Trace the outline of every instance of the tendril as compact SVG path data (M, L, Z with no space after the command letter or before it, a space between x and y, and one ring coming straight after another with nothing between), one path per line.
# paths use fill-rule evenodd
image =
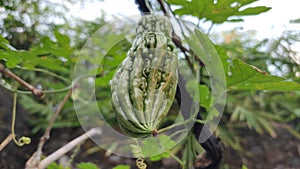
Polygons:
M136 158L137 156L136 162L136 166L140 169L145 169L147 168L147 164L145 163L145 159L140 146L138 144L137 139L136 141L137 145L131 145L133 154Z
M144 162L144 158L143 157L139 157L138 159L137 157L136 164L139 169L146 169L147 168L147 164Z
M25 145L26 144L30 144L31 140L29 137L22 136L22 137L17 140L16 138L15 131L15 127L14 129L15 125L16 114L17 98L17 94L15 91L13 101L12 117L11 131L13 136L13 141L14 141L16 145L21 146Z

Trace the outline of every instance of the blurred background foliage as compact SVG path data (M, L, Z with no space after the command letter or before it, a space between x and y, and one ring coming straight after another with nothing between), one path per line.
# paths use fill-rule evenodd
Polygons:
M93 1L82 1L68 0L61 2L49 0L1 0L0 5L0 62L24 79L39 88L50 92L42 99L33 98L29 95L20 95L19 99L21 104L32 116L26 118L28 123L32 128L33 133L44 130L55 109L71 85L73 68L80 50L88 38L97 30L108 22L105 18L103 13L99 13L99 17L91 22L70 15L69 11L74 3L92 3ZM249 90L228 90L225 112L216 134L220 136L225 145L233 148L241 154L246 153L241 143L245 129L250 129L261 135L268 134L275 138L280 137L275 129L278 124L284 124L286 131L300 140L300 109L299 105L300 99L300 91L290 91L286 92L276 91L275 87L273 91ZM300 84L300 53L293 46L300 43L300 31L284 31L280 37L260 40L254 39L256 31L240 32L237 28L233 30L219 33L211 33L210 30L204 30L219 49L220 56L223 51L229 59L237 59L256 67L265 73L282 77ZM213 0L205 1L191 0L193 1L170 0L166 2L172 7L176 5L174 12L177 16L190 16L200 21L211 22L212 26L222 24L226 22L242 22L241 16L252 15L257 15L263 12L267 12L270 8L265 6L244 8L257 0L224 0L217 3ZM97 91L102 105L102 111L107 119L114 119L107 93L110 91L109 82L112 76L112 72L107 72L103 70L113 69L125 56L130 45L130 41L125 41L110 51L105 59L105 63L98 71L102 76L95 83L105 90ZM55 128L78 127L79 125L71 100L69 101L55 123ZM0 75L0 85L7 89L13 88L11 80ZM299 19L293 19L292 24L299 24ZM199 28L203 29L200 23Z

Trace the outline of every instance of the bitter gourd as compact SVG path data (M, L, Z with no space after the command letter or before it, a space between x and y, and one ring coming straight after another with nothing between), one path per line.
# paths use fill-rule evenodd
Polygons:
M175 96L178 79L178 60L175 46L171 38L172 29L170 21L167 17L160 15L144 15L139 21L136 30L136 36L130 49L128 52L126 57L117 69L111 81L112 104L117 118L121 128L125 134L135 137L145 137L155 134L162 120L167 114L171 106Z

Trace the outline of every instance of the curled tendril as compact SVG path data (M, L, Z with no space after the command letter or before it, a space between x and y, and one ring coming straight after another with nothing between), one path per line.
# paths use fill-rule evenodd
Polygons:
M15 142L18 146L22 146L26 144L30 144L31 142L31 138L23 136L17 140L16 140L14 136L14 140Z
M144 158L143 157L139 157L138 159L137 157L136 164L139 169L146 169L147 168L147 164L144 162Z
M13 101L12 117L12 121L11 130L13 137L13 141L14 141L16 145L21 146L25 145L26 144L30 144L31 140L29 137L22 136L22 137L17 140L16 137L14 128L15 126L16 112L17 98L17 94L15 91Z
M137 157L136 162L136 166L140 169L145 169L147 168L147 164L144 161L145 159L140 146L139 146L137 141L136 140L137 145L131 145L132 149L132 152L135 157Z

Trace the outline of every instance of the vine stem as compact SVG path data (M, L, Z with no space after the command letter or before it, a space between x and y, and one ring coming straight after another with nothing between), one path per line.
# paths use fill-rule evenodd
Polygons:
M177 127L185 124L192 121L195 121L195 119L191 118L184 121L180 122L179 122L164 128L158 130L157 133L158 134L166 131L175 127Z
M65 92L73 88L74 86L71 84L63 88L54 90L42 90L43 94L53 94ZM30 94L33 92L20 90L11 89L11 88L4 85L0 83L0 87L4 88L4 89L13 93L24 94ZM104 71L101 72L101 73L94 75L82 75L78 77L74 80L73 79L73 84L77 84L77 82L83 78L89 77L93 77L98 78L103 76L104 75ZM1 64L0 66L0 73L1 71Z
M29 69L25 67L17 67L23 70L29 70L37 72L41 72L48 75L52 76L66 82L70 82L70 80L66 78L55 73L49 71L45 69L36 68L30 69Z
M4 65L0 63L0 73L2 73L7 76L10 77L19 83L26 88L31 91L33 95L40 97L42 97L44 93L40 90L34 87L25 81L5 67Z

